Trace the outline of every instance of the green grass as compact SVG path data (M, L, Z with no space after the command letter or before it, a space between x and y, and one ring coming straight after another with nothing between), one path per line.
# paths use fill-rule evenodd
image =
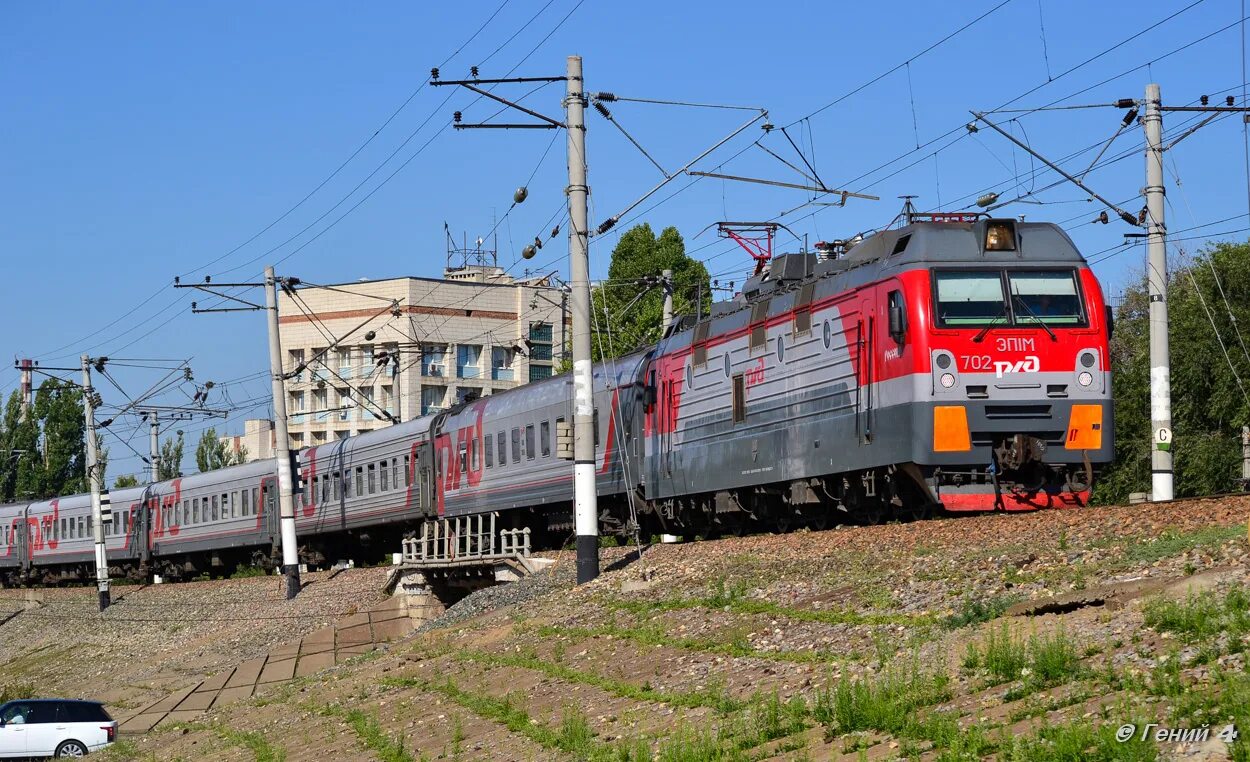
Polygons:
M36 694L37 690L34 684L25 682L5 683L0 690L0 703L21 699L33 698Z
M270 745L266 738L259 733L236 730L222 726L214 726L214 730L218 736L231 745L245 747L251 751L256 762L285 762L285 752Z
M416 759L406 748L401 734L387 734L376 716L358 709L348 709L328 704L315 707L315 711L323 715L337 717L346 722L363 745L375 753L381 762L416 762Z
M230 575L230 579L242 579L268 576L269 572L263 567L239 565Z
M456 659L492 666L502 666L535 670L548 676L568 682L592 686L619 697L635 700L661 703L680 708L708 707L724 715L742 710L746 704L727 695L721 685L713 685L696 691L674 691L653 689L649 684L639 685L601 675L593 672L578 670L542 659L535 652L509 653L491 653L463 650L454 653Z
M1148 762L1158 758L1158 746L1153 740L1141 741L1139 736L1126 742L1118 742L1114 735L1117 723L1099 726L1088 723L1067 724L1041 727L1033 735L1017 737L1005 743L1000 758L1004 762Z
M856 657L850 656L837 656L826 652L812 651L763 650L751 646L742 630L727 639L680 637L671 636L659 625L649 624L638 626L607 625L596 627L569 627L546 625L535 628L534 632L541 637L567 637L581 639L606 636L630 641L646 646L664 646L697 652L742 658L746 657L805 664L853 661Z
M946 701L950 698L949 678L943 673L926 671L913 664L906 668L893 668L875 677L854 678L845 676L831 686L817 693L813 710L813 717L827 728L829 737L860 731L872 730L906 736L917 727L916 710Z
M982 644L970 643L967 647L963 661L963 668L970 672L985 672L990 686L1020 680L1023 686L1008 693L1006 700L1014 700L1034 691L1058 685L1077 678L1085 673L1080 654L1065 630L1059 629L1048 635L1030 635L1027 639L1015 637L1005 622L1001 627L992 628Z
M695 597L677 597L658 600L624 600L617 598L608 598L603 602L608 607L642 615L697 608L728 611L746 615L764 615L802 621L829 624L873 625L899 625L910 626L931 624L934 620L931 615L888 613L863 614L849 609L819 610L785 606L761 599L748 597L744 583L728 585L723 578L715 581L707 595Z
M1231 526L1209 526L1186 532L1166 531L1154 538L1133 540L1124 547L1122 561L1135 565L1147 565L1168 557L1175 556L1195 548L1220 544L1246 535L1246 524Z
M1002 616L1005 611L1021 599L1019 594L995 596L987 600L980 599L964 598L960 609L949 616L943 622L943 626L952 630L992 620Z
M1250 593L1244 587L1234 587L1221 597L1210 591L1189 595L1182 602L1158 597L1147 602L1144 612L1144 621L1147 626L1159 632L1170 632L1186 643L1206 643L1223 634L1227 633L1230 648L1237 650L1244 648L1242 637L1250 633Z

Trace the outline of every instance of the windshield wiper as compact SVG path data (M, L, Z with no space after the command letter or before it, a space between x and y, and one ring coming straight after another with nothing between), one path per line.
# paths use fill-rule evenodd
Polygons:
M982 329L973 339L973 343L981 343L991 329L1002 320L1008 317L1008 303L1004 301L1003 307L999 314L995 317L986 325Z
M1013 293L1013 298L1018 305L1023 308L1026 314L1035 321L1039 325L1043 328L1053 341L1058 342L1057 336L1052 329L1033 312L1017 291Z

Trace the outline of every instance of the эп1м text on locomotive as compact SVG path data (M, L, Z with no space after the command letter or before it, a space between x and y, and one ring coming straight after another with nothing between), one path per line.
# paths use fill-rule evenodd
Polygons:
M821 260L811 252L779 256L732 300L714 305L711 317L685 317L658 345L595 366L597 485L603 532L692 535L914 515L934 506L956 511L1017 510L1085 505L1095 468L1112 457L1108 316L1098 282L1068 237L1055 225L957 215L913 216L908 225L859 240L842 255ZM427 520L494 513L500 527L530 527L540 545L563 542L572 531L572 467L557 450L571 415L571 381L559 376L482 398L433 415L301 451L297 527L304 562L381 555ZM273 564L278 540L273 462L259 462L112 494L121 518L108 528L108 556L116 572L181 578L241 563ZM7 545L0 558L7 580L91 578L89 498L73 497L0 507Z

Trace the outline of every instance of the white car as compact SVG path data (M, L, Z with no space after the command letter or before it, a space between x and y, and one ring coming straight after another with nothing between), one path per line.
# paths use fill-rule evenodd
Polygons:
M63 699L28 699L11 701L0 705L0 758L50 757L81 757L110 745L116 738L117 724L99 702Z

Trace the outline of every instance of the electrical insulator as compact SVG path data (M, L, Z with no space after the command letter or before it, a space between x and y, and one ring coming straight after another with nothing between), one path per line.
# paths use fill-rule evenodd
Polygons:
M453 113L453 122L457 124L461 122L462 118L462 114L459 110Z
M553 227L553 228L551 232L550 237L554 239L559 234L559 230L560 230L559 226Z
M1135 121L1138 115L1138 108L1134 108L1126 113L1122 123L1122 127L1127 127L1134 121Z
M436 80L438 79L440 75L438 67L435 67L430 70L431 79Z
M617 96L615 94L608 92L599 92L595 94L596 100L600 100L606 102L614 102L617 100Z
M1100 212L1099 216L1094 221L1095 223L1108 224L1109 222L1109 218L1107 213L1105 210Z
M983 208L991 205L997 201L999 197L998 193L992 192L979 197L976 202L976 205Z
M1136 102L1132 99L1126 99L1120 99L1116 101L1115 106L1117 108L1130 108L1135 106Z
M535 236L534 241L534 246L538 249L540 249L544 246L539 236Z
M593 105L594 105L595 110L599 112L604 118L611 119L612 117L608 109L600 101L595 101Z
M518 204L523 203L527 199L528 195L527 187L523 186L516 189L514 193L514 202Z
M472 78L477 79L479 72L478 66L474 65L475 66L471 66L470 71Z
M1226 97L1226 105L1229 107L1233 107L1235 103L1235 100L1233 96L1230 95Z
M372 330L365 332L364 337L366 341L372 341L376 336L376 332Z

